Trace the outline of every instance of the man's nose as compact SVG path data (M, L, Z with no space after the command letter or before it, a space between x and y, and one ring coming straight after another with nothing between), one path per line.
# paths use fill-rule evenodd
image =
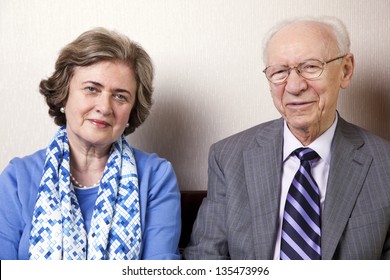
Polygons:
M295 68L291 68L290 71L288 78L287 76L286 84L285 88L287 92L291 93L296 95L303 91L307 89L307 82L303 77L298 74L298 69L294 67Z

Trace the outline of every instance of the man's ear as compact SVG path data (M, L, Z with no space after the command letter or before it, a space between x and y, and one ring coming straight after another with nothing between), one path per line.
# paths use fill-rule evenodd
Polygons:
M354 71L354 63L355 65L354 57L352 53L348 53L345 58L344 56L342 67L342 75L340 87L343 89L346 89L349 85L352 79L352 78Z

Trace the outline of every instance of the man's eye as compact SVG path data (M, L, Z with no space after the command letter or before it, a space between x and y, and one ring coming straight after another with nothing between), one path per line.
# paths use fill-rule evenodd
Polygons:
M273 74L285 74L287 71L288 70L282 69L278 70Z
M308 65L303 65L302 70L302 71L309 72L315 72L322 69L321 68L321 67L317 65L313 64L306 64Z
M274 69L276 70L272 71L271 77L276 77L285 76L288 72L288 70L286 69Z

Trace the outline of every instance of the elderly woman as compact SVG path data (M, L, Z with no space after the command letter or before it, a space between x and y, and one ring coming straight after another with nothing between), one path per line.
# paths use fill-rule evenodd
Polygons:
M149 56L141 47L122 35L102 28L86 31L61 51L56 63L53 75L40 83L40 91L49 106L49 113L60 128L47 148L25 157L13 159L0 176L0 259L178 259L178 245L180 234L180 196L175 173L170 163L154 154L149 154L131 147L124 138L144 122L149 113L152 102L152 91L153 67Z

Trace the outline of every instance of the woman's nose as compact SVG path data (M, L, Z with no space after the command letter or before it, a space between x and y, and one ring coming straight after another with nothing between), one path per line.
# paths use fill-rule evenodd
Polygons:
M110 95L102 93L100 96L97 100L96 107L96 111L102 114L103 115L108 115L112 113L112 107Z

